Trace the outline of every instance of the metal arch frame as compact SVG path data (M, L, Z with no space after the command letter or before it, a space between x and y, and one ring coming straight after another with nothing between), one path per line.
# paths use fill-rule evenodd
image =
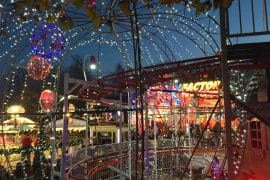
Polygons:
M259 1L263 3L263 15L265 19L261 18L263 19L263 25L264 27L264 24L266 29L262 31L259 30L258 32L256 29L256 22L254 8L254 0L250 0L249 3L251 3L251 15L252 27L248 28L252 31L247 32L243 32L243 26L242 21L243 19L241 7L241 1L244 2L241 0L236 0L238 1L234 3L238 3L236 7L237 9L237 13L239 21L239 25L236 33L231 33L230 28L230 23L229 12L229 8L226 12L226 34L228 38L248 37L250 36L269 35L270 35L269 19L267 18L270 18L269 15L270 14L269 11L266 6L267 2L266 0L263 0ZM268 0L268 5L269 7L270 3ZM245 0L245 3L247 3L247 0ZM258 21L261 20L260 18Z
M200 27L211 39L214 43L217 49L218 48L219 48L218 44L215 39L211 34L210 32L206 31L206 29L197 21L190 17L187 17L183 15L178 14L162 13L156 13L158 14L174 16L181 17L190 21ZM196 32L199 36L200 37L205 41L207 41L209 45L213 51L214 52L215 52L214 47L211 46L212 43L205 38L201 33L191 26L190 26L179 20L177 22L184 26L186 26ZM187 38L193 43L197 45L200 49L200 45L195 42L191 37L185 37ZM186 36L186 34L179 32L181 31L174 30L170 28L171 31L176 31L174 32L184 35L182 36ZM117 25L123 28L125 27L123 26L121 26L121 22L116 22ZM117 32L118 34L122 33L131 32L127 30L128 26L126 27L127 31L123 32ZM205 51L201 49L201 50L205 55L206 53ZM213 19L212 18L213 23L215 24L217 23L213 21ZM157 26L158 28L162 28L161 26ZM146 26L147 26L147 24L143 24ZM162 19L166 19L165 17ZM209 16L210 15L206 16L209 17ZM173 23L174 25L176 24L174 23ZM160 18L162 18L161 16ZM90 25L90 22L89 23Z

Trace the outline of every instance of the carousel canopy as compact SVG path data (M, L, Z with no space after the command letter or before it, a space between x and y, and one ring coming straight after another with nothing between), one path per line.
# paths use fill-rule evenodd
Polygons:
M85 120L77 118L69 118L68 122L69 130L81 130L85 129L86 125L86 124ZM58 130L62 130L63 128L63 119L59 119L57 120L56 121L56 129ZM51 123L50 124L51 126Z
M11 125L15 125L13 124L17 125L22 124L35 125L36 123L30 119L25 117L13 117L9 119L4 121L3 124Z
M4 133L17 133L18 131L22 131L29 130L33 129L36 124L37 123L28 118L24 117L13 117L9 119L3 121L3 127Z

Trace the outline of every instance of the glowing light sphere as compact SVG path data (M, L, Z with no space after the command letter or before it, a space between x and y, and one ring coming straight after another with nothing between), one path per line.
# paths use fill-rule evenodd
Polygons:
M91 56L90 59L90 68L91 70L95 70L96 68L96 60L95 56Z
M52 112L53 110L54 104L54 100L55 96L53 91L47 89L47 90L42 91L41 95L40 96L40 104L43 111L48 112Z
M42 80L46 78L49 74L52 66L51 66L50 62L46 59L41 57L36 56L32 56L27 64L27 70L28 74L32 79L37 80Z
M59 58L63 55L65 43L66 43L64 36L62 32L59 27L53 24L41 24L40 26L35 29L30 40L31 45L33 54L47 59L50 61L50 60Z

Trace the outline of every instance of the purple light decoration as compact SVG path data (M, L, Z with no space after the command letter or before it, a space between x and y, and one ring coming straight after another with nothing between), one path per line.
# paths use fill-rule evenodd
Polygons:
M66 42L62 32L59 27L53 24L41 24L40 26L35 29L30 40L32 51L33 54L37 56L42 57L49 60L50 61L54 58L58 58L62 56L64 51L64 47Z
M132 91L131 93L130 91L130 104L131 106L135 106L136 104L136 100L137 96L136 91Z
M221 165L217 156L214 156L211 164L211 175L213 179L219 179L221 175L222 171L222 169Z

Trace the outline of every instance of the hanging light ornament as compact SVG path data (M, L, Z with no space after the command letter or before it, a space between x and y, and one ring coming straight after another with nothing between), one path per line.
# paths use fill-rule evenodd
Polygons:
M87 0L86 3L86 9L90 10L91 9L94 7L95 7L96 3L96 0Z
M33 54L47 59L50 61L50 60L59 58L63 55L65 43L66 42L62 32L59 27L53 24L41 24L40 26L35 29L30 40L31 45Z
M53 110L54 104L54 100L55 96L53 91L49 90L46 90L42 91L42 92L40 96L40 104L43 111L48 112L52 112Z
M32 56L27 64L27 70L28 74L32 79L37 80L42 80L46 78L49 74L52 66L51 65L48 60L47 60L44 58L36 56Z

